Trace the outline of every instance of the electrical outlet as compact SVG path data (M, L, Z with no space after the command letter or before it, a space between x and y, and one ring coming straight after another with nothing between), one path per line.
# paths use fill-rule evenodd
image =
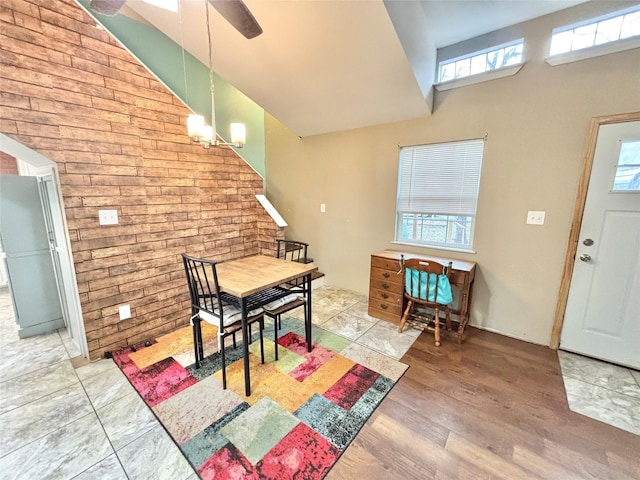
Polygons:
M117 210L99 210L99 225L114 225L118 224L118 219Z
M326 204L322 203L320 205L320 211L321 213L325 213L326 211Z
M543 225L545 221L545 211L528 211L526 224L538 225Z
M131 318L131 313L130 306L128 303L127 305L123 305L119 307L119 314L120 320L125 320Z

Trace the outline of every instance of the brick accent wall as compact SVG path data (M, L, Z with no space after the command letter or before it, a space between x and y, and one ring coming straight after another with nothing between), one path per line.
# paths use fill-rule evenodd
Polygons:
M259 253L274 254L276 239L284 235L254 198L263 192L263 179L229 148L206 149L190 143L185 131L188 109L125 50L72 0L7 0L0 9L0 131L54 161L58 166L90 356L94 360L111 351L188 325L190 312L188 293L180 256L182 252L223 260ZM119 226L99 226L98 215L100 209L118 210ZM120 321L117 308L124 303L131 305L132 319Z
M0 174L5 175L17 175L18 173L17 161L15 157L0 151Z

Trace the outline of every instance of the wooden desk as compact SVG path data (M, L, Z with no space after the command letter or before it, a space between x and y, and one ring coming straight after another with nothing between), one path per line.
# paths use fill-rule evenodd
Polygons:
M249 347L247 340L248 336L247 312L263 305L273 300L273 297L265 297L262 301L258 300L248 305L247 297L297 278L304 277L307 291L306 299L307 303L307 318L305 318L305 334L308 351L311 351L312 332L311 311L312 304L311 297L311 273L318 269L314 265L288 261L264 255L257 255L218 263L216 267L219 285L221 290L237 299L242 313L243 351L244 360L245 392L246 396L250 396Z
M458 335L462 335L469 321L471 300L476 267L476 263L431 256L427 256L392 250L385 250L371 255L370 285L368 314L376 318L382 319L399 325L405 305L403 293L403 279L400 261L402 254L405 259L416 258L431 260L445 264L452 260L452 272L450 280L454 296L452 304L452 313L458 317Z

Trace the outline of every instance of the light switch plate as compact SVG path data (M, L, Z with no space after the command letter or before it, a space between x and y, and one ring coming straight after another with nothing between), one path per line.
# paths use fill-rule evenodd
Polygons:
M543 225L545 221L545 216L546 212L544 211L528 211L526 224L539 225Z
M131 313L130 306L128 303L127 305L123 305L119 307L119 314L120 320L123 320L131 318Z
M99 210L99 225L114 225L118 224L118 219L117 210Z
M321 213L325 213L326 211L326 204L322 203L320 205L320 211Z

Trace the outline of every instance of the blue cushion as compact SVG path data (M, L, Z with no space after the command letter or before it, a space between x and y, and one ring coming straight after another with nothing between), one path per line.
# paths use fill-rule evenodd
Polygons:
M430 273L427 283L427 272L421 271L415 269L405 268L405 289L408 294L416 298L437 303L444 305L450 304L453 300L452 290L448 278L444 275L437 275L434 273ZM437 299L435 298L436 281L438 285Z

